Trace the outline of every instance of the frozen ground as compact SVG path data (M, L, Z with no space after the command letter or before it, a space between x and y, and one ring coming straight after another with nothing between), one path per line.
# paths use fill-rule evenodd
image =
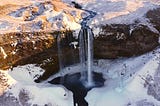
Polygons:
M105 80L105 86L101 88L95 88L88 92L87 96L85 98L88 102L90 106L107 106L105 105L114 106L160 106L160 101L157 101L154 97L147 94L148 86L145 86L148 76L152 76L152 81L148 83L152 83L159 80L154 79L156 75L159 71L160 57L160 48L158 48L151 52L138 57L134 57L126 59L106 60L98 60L95 64L95 71L103 73ZM6 91L8 92L18 100L16 101L21 101L20 103L37 104L41 106L45 104L52 104L54 106L58 105L61 106L71 106L73 103L72 97L72 93L63 87L61 86L57 86L48 84L47 81L38 84L33 82L33 78L34 79L43 73L42 69L34 65L28 65L24 66L19 66L14 68L5 73L5 75L9 82L7 83L12 87ZM78 72L80 69L79 65L77 65L67 68L61 72L54 75L49 78L48 81L55 77L64 75L70 73ZM24 102L22 98L21 93L27 94L28 99ZM159 93L157 89L157 94Z
M96 0L52 0L48 0L48 2L45 2L41 0L26 0L23 4L19 2L21 1L20 0L16 0L12 2L14 0L9 0L7 3L5 0L1 0L0 3L1 12L0 17L0 29L1 33L3 33L7 31L13 32L18 31L28 31L30 30L35 31L46 30L44 31L57 30L63 30L65 29L78 30L81 28L80 23L82 18L86 17L88 14L85 12L79 9L75 9L72 3L70 2L74 1L80 4L84 10L85 9L94 11L98 14L93 18L87 24L93 28L96 35L100 30L100 26L108 24L135 24L133 23L137 22L140 24L146 25L152 30L155 32L158 32L149 21L150 20L145 17L146 12L149 10L155 9L155 8L159 7L160 2L157 0L100 0L102 1Z
M0 3L0 10L1 8L0 15L0 33L12 32L27 31L25 32L32 31L55 31L68 29L73 30L80 29L81 26L80 26L79 22L81 18L81 15L82 11L70 6L69 5L64 3L59 0L49 0L45 1L41 0L25 0L25 2L19 1L21 0L15 0L13 3L13 0L8 0L8 2L4 1L6 0L1 0Z
M34 78L35 79L45 71L40 68L35 66L36 65L30 64L32 65L19 66L12 69L14 70L9 70L7 74L6 72L5 75L8 80L8 82L7 82L10 86L10 88L5 91L6 93L0 97L0 106L38 106L44 106L45 104L48 106L72 106L73 102L72 95L72 93L63 87L61 86L56 86L44 83L42 83L38 84L34 82ZM11 76L13 77L10 77Z
M84 9L91 10L97 13L97 15L92 19L88 22L88 24L93 30L95 35L99 33L101 30L101 28L99 28L103 25L110 24L129 24L131 25L136 23L137 22L140 24L148 26L151 30L157 33L159 33L153 26L146 17L145 14L150 10L155 9L158 7L159 7L160 2L157 0L99 0L74 0L76 2L80 4ZM63 1L69 3L73 0L62 0Z

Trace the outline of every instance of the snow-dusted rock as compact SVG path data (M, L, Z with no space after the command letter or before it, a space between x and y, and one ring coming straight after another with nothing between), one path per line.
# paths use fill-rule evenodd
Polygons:
M112 24L114 25L109 25L103 26L101 31L98 34L99 36L95 38L94 43L95 57L98 58L110 58L127 57L134 56L142 54L150 51L157 47L159 44L159 34L156 33L150 30L147 26L141 25L135 26L137 25L130 25L116 24Z

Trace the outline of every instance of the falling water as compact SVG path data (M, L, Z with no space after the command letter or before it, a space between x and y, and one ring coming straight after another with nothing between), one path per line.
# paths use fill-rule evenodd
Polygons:
M59 66L59 69L62 70L63 66L63 64L62 61L63 63L62 58L62 53L60 41L61 41L61 35L58 35L57 37L57 41L58 53Z
M88 77L87 75L88 80L87 78L88 82L88 86L92 86L93 85L92 76L92 71L93 63L92 65L93 61L93 35L91 31L91 29L87 29L88 34L87 32L88 37L87 35L88 39L88 43L87 48L88 46L87 53L88 53L87 58L87 69L88 67L87 71Z
M80 51L79 49L79 54L81 69L81 81L83 81L85 86L89 87L93 87L94 85L94 81L92 79L93 63L93 34L90 28L89 27L88 25L87 27L87 22L97 14L95 12L83 9L81 9L89 13L91 14L89 15L82 20L81 25L82 26L80 31L79 34L79 45ZM61 37L63 36L59 35L58 34L57 40L58 50L59 66L61 71L64 68L66 64L65 57L63 57L62 49L63 45L61 43Z
M81 80L85 80L86 78L86 68L85 66L86 62L85 64L86 60L86 53L85 55L86 51L86 41L85 37L86 37L85 29L81 29L79 35L79 48L80 46L79 54L81 69Z
M87 28L82 28L80 31L79 36L79 40L80 52L79 50L80 54L79 52L81 66L82 70L81 75L81 79L87 81L87 86L92 86L93 84L92 78L93 62L93 35L91 29Z
M61 47L61 41L62 37L61 39L62 36L59 34L57 37L57 41L58 53L59 67L59 68L61 72L64 67L64 63L62 62L64 62L63 58L64 60ZM64 80L62 76L60 83L62 84Z

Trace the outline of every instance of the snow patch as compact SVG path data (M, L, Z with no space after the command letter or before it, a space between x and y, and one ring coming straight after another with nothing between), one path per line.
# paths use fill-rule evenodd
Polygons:
M4 47L0 47L0 50L3 55L3 58L6 59L7 57L7 55L4 49L2 48Z
M11 71L11 68L8 73L12 76L12 78L16 79L15 80L24 84L35 84L34 80L36 79L44 73L44 70L39 67L37 67L33 64L29 64L29 65L14 67Z

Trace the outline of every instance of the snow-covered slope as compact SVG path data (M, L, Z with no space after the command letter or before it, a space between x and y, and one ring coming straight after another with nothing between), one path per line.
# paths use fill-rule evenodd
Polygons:
M96 30L99 32L100 32L100 28L98 27L104 26L107 24L134 24L136 23L148 26L151 30L157 33L159 33L158 32L149 21L150 20L146 18L145 15L149 10L156 9L158 6L159 8L159 1L157 0L99 0L74 0L76 2L80 4L85 9L93 11L97 13L97 15L92 19L88 22L88 25L92 27L95 33L96 33L95 29ZM72 0L62 0L65 2L70 3Z
M79 22L81 18L81 14L83 11L70 6L69 5L64 3L59 0L49 0L45 1L39 0L26 0L24 3L19 0L16 0L13 2L10 0L7 2L3 0L1 1L0 2L0 7L1 11L0 12L0 33L10 32L25 31L49 31L53 30L55 31L68 29L75 30L80 28L80 26Z
M61 30L68 29L75 30L80 28L80 23L81 18L86 16L88 14L87 13L79 9L75 9L72 3L71 4L72 0L51 0L47 1L37 0L27 0L23 3L20 2L20 0L17 0L13 2L10 0L7 3L5 0L1 0L0 3L1 12L0 17L0 29L1 33L7 31L13 32L14 31L34 31L43 30L47 31L54 30ZM149 10L157 8L159 5L159 1L155 0L150 1L148 0L100 0L102 1L96 0L73 0L76 2L80 4L84 9L91 10L97 12L97 15L87 23L92 27L96 27L107 24L114 24L112 23L121 24L132 24L136 22L138 22L141 24L147 25L151 27L150 22L149 24L148 19L145 18L145 13Z
M10 87L10 89L5 89L7 90L3 92L5 92L8 94L3 95L3 98L8 98L11 96L15 98L16 98L17 102L19 102L20 106L26 104L33 105L44 106L45 104L50 105L50 104L54 106L60 105L61 106L72 106L73 102L72 95L72 93L62 86L56 86L48 84L42 83L38 84L33 81L42 74L43 74L44 70L39 67L38 67L33 64L28 64L30 65L20 66L16 67L11 70L8 71L8 74L6 71L5 73L2 71L3 72L5 76L3 76L4 79L8 79L8 82L6 82ZM13 102L12 100L10 101L7 100L7 106L15 106L15 104L9 104ZM0 98L0 100L1 102L5 102L4 99ZM0 105L4 105L3 103L0 103ZM10 95L9 97L7 96ZM24 95L21 95L22 94Z
M102 1L96 0L73 0L76 2L80 4L84 9L91 10L97 12L98 15L91 21L91 24L97 25L102 24L109 24L113 23L122 24L130 24L135 23L133 22L140 20L138 21L143 21L145 13L149 10L151 9L155 9L159 4L158 2L153 0L154 1L146 0L100 0ZM71 0L62 0L65 2L71 2Z

